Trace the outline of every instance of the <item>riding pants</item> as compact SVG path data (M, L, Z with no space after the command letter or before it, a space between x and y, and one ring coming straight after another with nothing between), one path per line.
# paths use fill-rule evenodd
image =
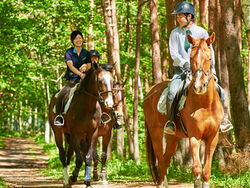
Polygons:
M62 113L64 104L64 101L67 100L70 92L71 88L75 86L75 84L79 82L79 80L72 80L74 81L70 81L67 83L66 84L60 91L57 96L56 102L55 106L56 104L56 115L58 115Z

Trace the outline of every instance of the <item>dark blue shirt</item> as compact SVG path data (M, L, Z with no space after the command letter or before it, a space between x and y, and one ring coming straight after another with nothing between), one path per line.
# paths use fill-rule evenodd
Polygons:
M71 60L73 62L73 66L78 70L84 64L90 63L91 61L89 53L86 49L82 48L80 52L79 57L74 47L72 47L68 49L65 54L65 61L67 64L67 61ZM80 76L79 76L71 71L67 65L67 71L64 77L65 78L70 81L74 81L75 80L80 79Z

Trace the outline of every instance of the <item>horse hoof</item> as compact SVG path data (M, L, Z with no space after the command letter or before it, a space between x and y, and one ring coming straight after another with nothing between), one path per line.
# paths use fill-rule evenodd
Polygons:
M86 187L91 186L90 184L90 180L84 180L84 185L85 183Z
M93 181L99 181L99 179L98 175L94 175L93 177Z
M201 182L201 178L200 177L198 178L194 181L194 188L202 188Z
M102 183L103 185L107 185L108 183L108 181L107 180L103 180Z
M75 185L77 182L77 178L76 178L72 176L70 176L69 181L69 185L72 186L70 185Z
M210 188L210 187L209 183L205 182L203 182L203 188Z

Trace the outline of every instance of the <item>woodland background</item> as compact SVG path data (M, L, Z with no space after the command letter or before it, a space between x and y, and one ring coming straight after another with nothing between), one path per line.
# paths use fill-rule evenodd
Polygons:
M143 97L152 85L171 78L172 74L172 61L169 56L168 41L171 30L177 26L175 17L170 14L179 0L75 0L1 0L0 5L0 98L0 129L6 132L17 132L32 135L43 134L47 143L53 143L53 135L48 123L48 105L53 94L64 85L63 77L66 69L64 61L65 50L71 46L70 35L72 30L81 30L85 38L84 47L89 50L96 49L101 53L101 63L115 64L115 75L117 80L122 82L127 78L126 91L126 97L124 101L124 127L114 133L108 156L114 155L123 160L132 160L138 165L145 162L144 129L144 117L142 107ZM220 84L225 90L226 97L225 106L225 112L232 122L234 129L228 133L222 134L216 153L216 160L220 169L225 169L228 163L233 160L233 153L240 153L249 160L250 106L250 10L250 2L246 0L195 0L189 2L193 3L197 11L197 24L208 30L209 34L216 32L216 41L213 45L216 53L216 69ZM174 163L186 168L191 164L187 139L181 139L174 159Z

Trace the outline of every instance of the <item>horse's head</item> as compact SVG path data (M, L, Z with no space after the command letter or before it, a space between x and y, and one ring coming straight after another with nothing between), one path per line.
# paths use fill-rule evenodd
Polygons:
M94 63L93 66L94 68L97 72L97 83L98 91L99 101L104 108L110 109L112 108L114 103L113 100L113 95L112 91L113 85L114 79L113 81L112 71L108 70L111 68L109 66L107 69L103 68L98 63Z
M114 102L113 111L114 112L117 124L113 126L115 127L113 128L120 128L122 126L123 116L123 100L125 96L125 92L124 87L126 83L126 79L122 84L118 82L114 83L113 90L113 98Z
M196 94L203 94L207 92L207 87L212 77L212 68L211 64L212 56L211 50L209 46L214 42L215 38L215 34L214 33L207 39L202 39L200 38L196 39L192 38L191 35L188 34L187 38L189 43L192 44L192 50L190 56L190 61L193 77L193 89Z

